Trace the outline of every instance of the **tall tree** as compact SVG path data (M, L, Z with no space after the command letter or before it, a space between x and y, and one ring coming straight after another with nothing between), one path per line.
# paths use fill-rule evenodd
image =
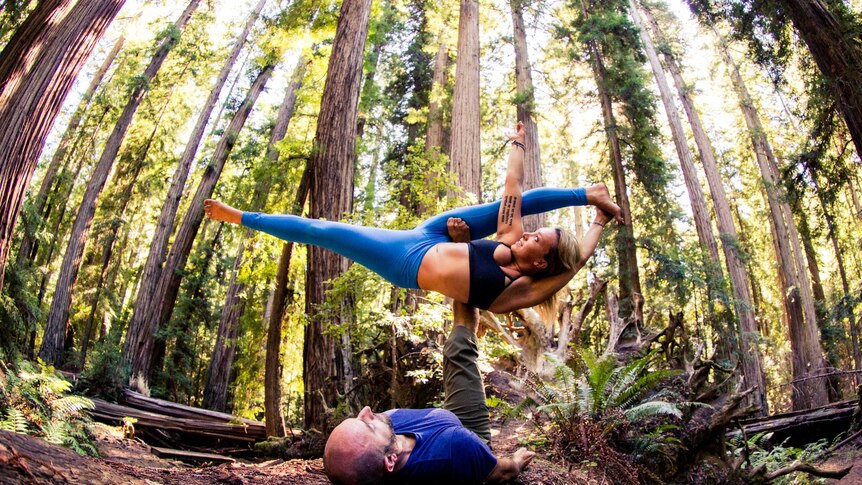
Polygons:
M474 195L477 201L481 203L481 155L480 110L480 79L479 17L478 0L460 0L460 9L455 81L453 95L450 158L450 171L459 177L459 184L466 193Z
M323 92L314 144L315 150L311 164L311 183L309 193L309 217L338 220L352 208L355 142L356 121L365 45L371 6L370 0L345 0L342 4ZM311 245L308 251L306 283L306 312L310 318L305 330L303 365L303 379L305 391L305 427L327 428L326 408L335 405L338 391L345 385L345 378L350 372L349 356L342 351L339 338L328 333L327 328L348 322L350 317L337 310L328 314L322 311L330 281L348 269L348 261L339 255Z
M169 240L176 218L179 206L192 163L215 105L232 70L264 5L266 0L259 0L250 14L243 30L235 41L231 51L219 73L198 117L171 181L166 198L159 213L155 231L144 266L131 320L129 325L130 329L139 327L147 314L146 309L150 308L151 299L160 280Z
M543 186L540 155L538 131L533 115L535 107L534 88L528 50L526 31L523 16L523 7L525 3L523 0L510 0L513 25L513 34L515 57L516 102L517 118L524 123L526 149L524 163L524 191ZM544 226L544 214L524 217L524 230L532 231Z
M794 380L804 379L793 386L793 409L805 409L828 403L828 382L822 378L808 378L822 373L827 365L821 349L819 333L813 308L813 301L807 305L803 302L807 285L810 298L810 286L798 246L798 236L795 223L785 200L780 192L781 185L774 155L754 104L735 62L730 55L723 39L719 36L719 50L728 68L732 83L739 98L739 102L751 140L755 158L761 173L770 211L770 218L779 266L779 276L787 319L791 345Z
M750 401L760 407L762 413L766 414L768 410L764 375L761 356L757 344L759 333L754 312L754 306L749 288L749 276L745 266L739 239L724 186L719 173L714 150L694 103L692 91L683 80L680 66L675 55L668 46L667 40L649 9L645 7L644 12L651 31L663 46L662 53L672 77L692 131L709 188L729 277L738 326L739 358L742 365L744 384L746 388L757 386Z
M127 103L107 141L103 152L88 182L84 197L72 228L72 232L59 274L40 350L40 356L46 363L62 362L62 338L68 322L72 301L72 294L98 200L110 173L121 145L139 107L149 89L150 84L170 52L179 40L178 32L182 32L201 0L191 0L174 24L158 41L159 46L137 83L132 89Z
M603 123L608 141L613 167L615 201L620 207L625 224L619 227L615 243L618 253L620 296L621 303L620 310L622 318L629 316L632 308L632 297L641 293L639 273L630 204L617 122L612 99L608 86L610 82L601 50L595 37L581 33L580 40L586 45L591 66L597 87L597 91L602 111ZM586 0L579 0L584 23L590 16Z
M229 379L236 351L236 338L239 331L240 317L245 306L245 283L237 280L246 250L246 242L252 235L251 229L245 229L235 258L233 271L217 333L216 342L209 368L208 376L205 388L203 407L217 411L228 411L228 397ZM304 55L298 61L276 117L275 123L271 130L266 156L267 161L271 163L277 162L279 155L276 145L284 138L292 118L297 97L306 69L306 61ZM255 212L263 210L266 204L267 197L272 187L272 177L264 176L256 180L249 211Z
M123 348L124 359L131 364L131 375L139 382L148 380L152 370L156 331L169 319L174 307L184 268L203 218L203 201L211 196L239 134L246 122L260 94L271 77L280 56L267 56L266 61L259 69L242 103L239 107L219 140L210 163L205 169L201 180L178 230L157 284L149 300L145 301L142 307L136 307L135 312L141 312L141 318L131 321Z
M47 136L60 109L80 69L124 2L124 0L50 0L40 2L18 29L0 54L0 288L2 284L13 232L25 194Z
M56 176L69 151L73 146L78 134L78 130L97 90L124 43L124 37L121 36L115 44L93 76L87 89L82 96L77 109L73 114L47 167L38 192L34 199L33 206L36 213L42 215L50 191L54 185ZM24 231L17 258L19 264L33 257L31 251L33 247L33 235L38 228L34 227Z

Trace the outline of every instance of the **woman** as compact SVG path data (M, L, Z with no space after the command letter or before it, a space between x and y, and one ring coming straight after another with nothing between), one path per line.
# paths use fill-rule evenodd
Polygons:
M204 205L206 216L216 220L238 224L291 241L317 245L334 251L371 269L398 286L436 291L461 302L497 313L504 313L536 305L550 298L568 282L594 252L604 225L612 219L622 222L620 208L612 201L603 183L580 189L535 189L522 194L525 145L523 124L519 122L515 133L508 136L513 143L509 156L504 193L501 201L452 210L430 218L414 229L401 231L365 227L288 215L246 213L214 200L205 200ZM543 227L535 232L524 233L521 214L529 215L569 206L596 205L596 217L580 244L567 230ZM469 243L451 242L446 221L463 229L468 227L475 239ZM481 239L493 233L497 229L494 241Z

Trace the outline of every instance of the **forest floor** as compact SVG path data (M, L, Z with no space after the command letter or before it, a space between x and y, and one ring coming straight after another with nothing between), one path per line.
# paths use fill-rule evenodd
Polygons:
M30 484L78 483L99 484L174 484L178 485L233 484L327 484L321 459L301 460L263 459L254 461L237 459L232 463L193 465L156 456L148 445L139 439L124 438L121 428L98 423L93 427L100 458L83 457L65 448L50 444L38 438L0 431L0 485L25 483ZM570 463L560 457L548 454L552 446L530 421L505 416L498 408L492 408L492 449L496 456L507 456L523 445L540 453L514 483L523 485L602 484L613 482L601 470L601 463ZM489 394L511 404L519 402L523 397L504 372L492 372L486 378ZM857 465L843 480L829 483L848 484L862 483L862 459L857 449L835 456L823 464L829 469Z
M30 436L0 432L0 484L37 483L144 484L199 485L219 483L224 484L327 484L321 460L271 460L256 462L241 460L214 466L193 466L177 461L159 458L151 452L149 446L137 439L125 439L120 428L97 424L95 431L100 458L82 457L69 450ZM585 471L548 457L538 456L514 484L544 484L601 483L601 479L592 479ZM509 455L533 437L533 428L530 423L515 419L493 420L492 448L499 457Z

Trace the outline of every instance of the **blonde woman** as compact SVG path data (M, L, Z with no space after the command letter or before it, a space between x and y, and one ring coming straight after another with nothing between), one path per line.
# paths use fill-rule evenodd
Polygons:
M522 194L525 145L523 124L518 122L515 133L507 136L512 142L502 200L448 211L428 219L412 230L389 230L293 216L243 212L213 199L204 202L205 215L215 220L238 224L290 241L316 245L333 251L359 263L376 272L395 285L439 292L460 302L497 313L504 313L536 305L550 298L568 282L594 252L604 225L613 219L622 222L620 208L612 201L604 184L574 189L538 188ZM524 232L522 215L529 215L565 207L593 205L597 208L595 219L582 241L578 242L572 234L561 228L542 228L534 232ZM451 242L449 229L462 231L468 228L474 240L466 243ZM482 239L496 232L494 240Z

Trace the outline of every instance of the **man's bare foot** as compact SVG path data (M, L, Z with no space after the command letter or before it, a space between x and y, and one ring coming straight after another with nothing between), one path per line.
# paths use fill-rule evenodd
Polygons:
M467 242L471 241L470 236L470 228L461 218L450 217L447 221L447 227L450 238L454 242Z
M620 224L625 224L622 214L621 208L614 202L610 196L607 186L603 183L599 183L586 188L587 202L591 205L593 205L610 215Z
M219 201L211 199L204 200L204 211L206 216L214 220L236 224L240 224L242 219L243 212Z

